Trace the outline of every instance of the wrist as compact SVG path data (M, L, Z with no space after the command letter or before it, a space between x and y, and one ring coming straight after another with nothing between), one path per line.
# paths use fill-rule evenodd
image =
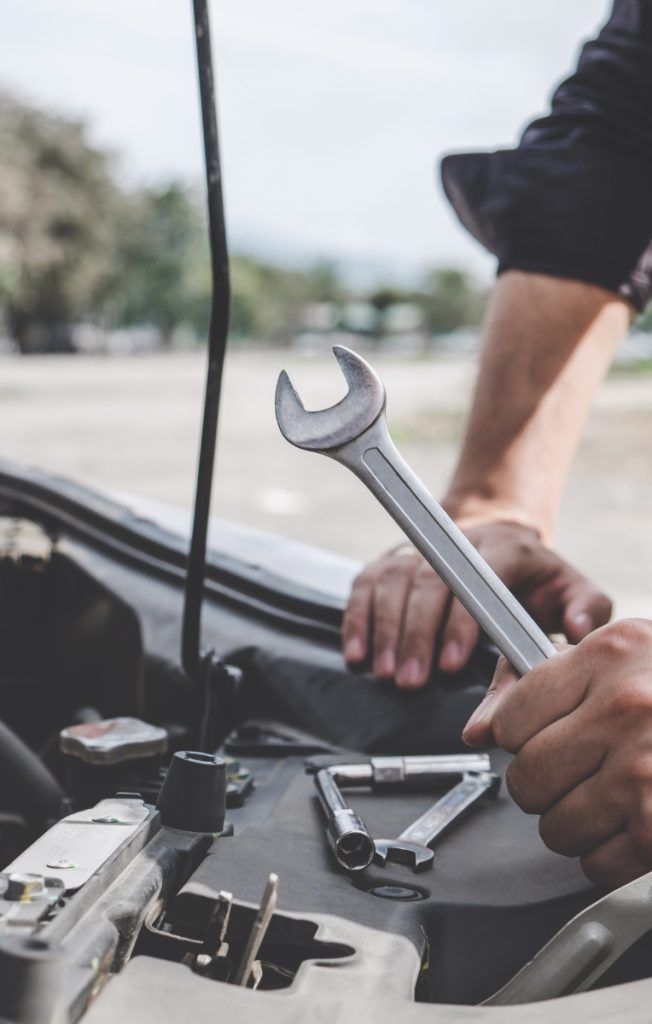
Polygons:
M510 522L535 532L540 540L547 544L552 544L554 537L554 523L541 516L535 515L531 509L522 504L498 497L488 497L469 492L463 493L449 491L441 503L447 513L463 529L494 522Z

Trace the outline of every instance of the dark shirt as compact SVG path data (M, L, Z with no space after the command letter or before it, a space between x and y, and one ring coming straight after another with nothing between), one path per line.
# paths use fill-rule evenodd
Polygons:
M461 222L498 260L499 273L512 268L587 281L617 293L642 310L652 293L652 0L615 0L610 18L597 37L583 47L575 73L555 90L549 114L527 126L516 148L488 153L450 154L442 160L443 187Z

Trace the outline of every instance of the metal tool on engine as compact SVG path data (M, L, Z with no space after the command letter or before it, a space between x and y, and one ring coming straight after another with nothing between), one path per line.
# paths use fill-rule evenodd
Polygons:
M407 864L418 872L430 866L434 855L430 847L433 842L462 818L483 798L495 799L500 789L501 779L497 773L490 771L464 773L462 780L437 801L395 839L374 839L374 861L384 865L387 861Z
M360 817L346 802L341 792L341 788L370 786L374 789L405 787L411 789L440 788L463 777L428 813L432 815L431 828L435 829L435 816L440 827L437 833L433 831L432 839L451 825L490 788L497 790L499 779L491 770L490 757L484 753L469 754L372 757L367 762L339 764L317 769L314 781L327 821L327 837L339 864L348 872L363 871L375 859L384 864L387 859L409 864L415 871L424 870L432 864L435 855L418 834L408 835L409 829L395 840L374 840ZM464 793L457 791L466 779L468 784ZM313 772L315 765L309 762L306 769ZM435 815L435 808L441 804L441 810ZM409 828L415 828L421 819Z
M487 772L491 770L490 756L485 753L470 753L468 754L383 756L375 756L364 762L337 764L327 767L341 788L370 785L374 789L379 789L403 786L413 789L430 788L434 785L442 786L449 780L457 780L463 774L469 772ZM307 771L312 770L313 762L307 762Z
M314 779L318 795L327 819L327 838L338 863L346 870L352 872L364 870L372 861L375 849L373 840L362 820L347 804L339 788L336 775L332 768L325 768L317 772Z
M347 395L333 407L317 411L306 411L285 370L280 373L276 390L276 417L282 435L296 447L324 454L343 464L360 478L521 676L539 663L555 654L555 647L412 471L393 444L385 420L386 393L382 382L370 366L357 354L342 346L335 346L333 351L349 387Z
M267 880L260 905L258 909L239 965L233 980L236 985L247 987L250 980L253 976L254 983L253 988L257 987L262 973L259 965L256 971L257 957L277 905L278 889L278 875L272 872Z
M233 902L233 894L222 889L218 894L216 902L207 925L201 952L194 955L189 953L184 961L190 965L194 972L213 979L223 981L228 979L230 964L228 959L229 945L226 938Z

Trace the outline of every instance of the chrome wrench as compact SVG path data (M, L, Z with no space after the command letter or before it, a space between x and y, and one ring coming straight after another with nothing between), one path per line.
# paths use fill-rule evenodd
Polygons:
M335 346L333 350L349 388L347 395L332 408L316 411L305 410L285 370L280 373L276 390L276 417L282 435L296 447L324 454L343 464L360 478L515 669L521 675L556 653L552 643L437 502L407 464L392 442L385 420L386 393L382 382L365 360L347 348Z
M432 854L430 847L439 837L469 812L478 801L487 797L495 799L500 789L501 779L497 773L489 771L467 773L458 784L451 789L401 833L395 840L374 839L374 860L378 863L384 864L388 861L407 862L411 864L414 870L421 870L429 866L432 859L423 858L415 863L412 855L408 860L404 851L419 848L426 849Z

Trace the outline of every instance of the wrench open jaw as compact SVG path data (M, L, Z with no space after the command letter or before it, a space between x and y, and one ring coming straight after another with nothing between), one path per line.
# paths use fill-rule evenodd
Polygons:
M340 446L354 440L377 420L385 408L386 395L383 383L370 366L354 352L342 346L334 346L333 351L349 388L345 397L333 407L324 410L312 411L306 410L284 369L277 381L275 404L276 417L279 428L284 437L295 446L309 451L326 451Z
M410 867L415 872L421 872L431 867L434 859L434 851L421 844L400 839L374 839L375 850L374 861L383 865L389 861Z
M285 438L297 447L321 453L341 463L362 481L520 675L557 653L553 644L409 467L392 442L385 419L385 388L369 365L351 350L337 346L334 352L349 386L347 396L330 409L311 412L305 409L285 372L279 376L276 393L276 415L279 427Z

